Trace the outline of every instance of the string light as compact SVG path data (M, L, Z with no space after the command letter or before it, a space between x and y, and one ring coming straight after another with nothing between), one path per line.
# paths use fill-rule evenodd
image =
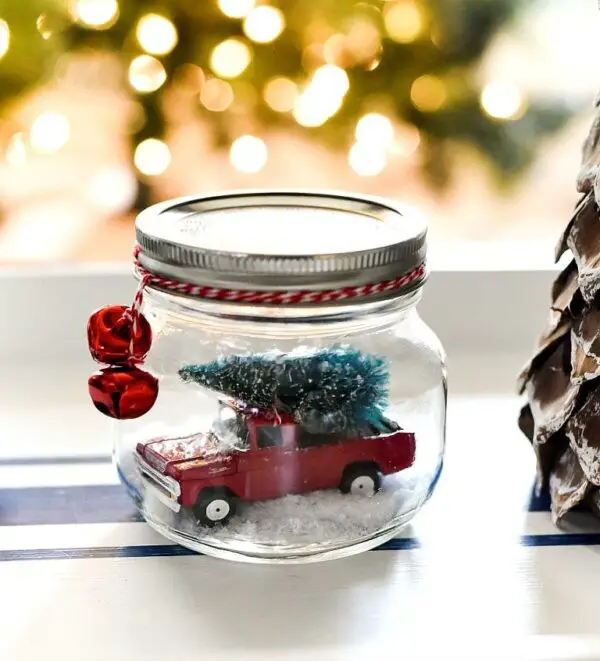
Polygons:
M156 14L151 13L142 17L138 22L136 29L136 37L141 47L148 53L155 55L165 55L171 52L177 44L178 40L178 36L177 31L173 23L166 17Z
M349 79L345 70L338 66L330 64L326 64L318 68L314 73L311 84L316 87L320 88L323 92L332 95L341 96L345 95L349 88Z
M317 69L308 85L295 101L292 113L298 124L305 127L316 127L322 125L340 109L345 95L349 88L349 80L345 71L336 65L326 64Z
M134 163L138 170L143 174L150 176L160 175L169 167L171 160L170 150L164 141L153 138L149 138L138 144L134 153Z
M410 95L413 105L419 110L423 112L434 112L440 109L445 103L447 96L446 88L443 82L438 78L432 75L423 75L415 80L412 85Z
M265 166L268 159L268 150L266 145L263 140L251 135L245 135L238 138L232 143L229 154L230 160L232 164L237 170L247 173L255 173L261 170Z
M268 106L277 112L287 112L291 111L298 96L298 86L291 80L284 77L276 77L268 81L264 89L264 98Z
M243 29L246 35L252 40L259 43L268 43L274 41L282 32L285 26L284 14L278 9L274 7L266 5L262 5L251 10L246 17L243 24Z
M526 109L526 105L519 89L513 84L499 81L495 81L486 85L481 94L480 102L483 109L490 117L501 120L516 120L523 116Z
M368 144L363 142L357 142L349 149L348 161L351 168L360 176L375 176L381 173L384 169L387 163L387 159L385 151L377 146Z
M346 63L347 53L347 37L343 34L338 33L333 35L326 40L322 48L322 53L323 57L327 63L340 65Z
M201 89L200 96L200 101L207 110L214 112L223 112L232 104L234 97L232 86L227 82L217 78L212 78L205 82Z
M421 136L419 131L414 125L404 124L396 128L397 137L389 148L390 153L404 157L408 157L416 152L421 142Z
M29 139L32 149L40 153L52 153L57 151L63 147L69 139L70 135L70 126L66 117L61 114L50 112L46 112L39 115L34 121L30 129Z
M27 164L27 149L24 134L20 132L12 136L8 143L5 154L5 158L8 164L14 167L21 167Z
M384 24L387 32L391 39L400 43L410 43L416 40L422 32L424 27L424 21L421 12L414 2L407 0L403 0L384 9Z
M394 138L394 128L389 118L379 113L368 113L358 120L355 131L356 140L359 142L364 142L384 148L390 144Z
M53 32L49 25L49 20L47 14L41 14L36 21L36 27L44 40L48 40L52 35Z
M117 0L72 0L69 7L69 11L74 20L90 28L97 29L107 29L114 25L119 16L119 9Z
M167 76L165 68L159 60L149 55L141 55L133 59L129 67L128 75L131 86L137 91L141 93L148 93L153 92L160 88L166 80Z
M0 19L0 59L4 56L8 50L10 43L10 32L8 24L4 19Z
M216 46L213 50L210 57L210 66L214 73L224 78L234 78L240 75L249 66L251 59L251 52L249 47L241 40L234 38L229 38Z
M218 0L218 6L222 13L226 16L239 19L244 17L255 7L255 0Z

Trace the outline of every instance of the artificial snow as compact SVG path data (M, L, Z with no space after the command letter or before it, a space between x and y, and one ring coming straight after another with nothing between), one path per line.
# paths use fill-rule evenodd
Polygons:
M427 483L416 484L414 480L401 479L399 475L384 480L383 489L371 497L342 493L338 490L319 491L250 503L240 503L237 512L226 525L217 525L211 528L200 524L191 512L173 513L151 494L146 494L144 505L147 515L152 519L207 544L218 544L225 541L234 541L265 546L274 546L348 543L390 527L401 516L414 510L419 506L427 491Z

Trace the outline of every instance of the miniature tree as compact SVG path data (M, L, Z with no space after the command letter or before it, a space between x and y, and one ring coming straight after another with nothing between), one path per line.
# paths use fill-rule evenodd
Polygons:
M299 423L315 433L321 431L333 432L359 430L370 425L380 428L383 413L387 405L389 376L384 359L346 346L289 353L274 352L243 356L237 355L221 358L206 364L192 364L184 366L178 373L184 382L192 382L241 402L247 407L289 413Z

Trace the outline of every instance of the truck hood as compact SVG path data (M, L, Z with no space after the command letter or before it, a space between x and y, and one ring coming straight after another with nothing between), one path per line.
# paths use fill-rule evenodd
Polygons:
M161 473L165 473L168 467L177 464L180 471L189 465L196 467L203 465L223 462L224 456L217 452L216 438L210 433L200 433L178 438L159 438L138 444L137 451L150 465Z

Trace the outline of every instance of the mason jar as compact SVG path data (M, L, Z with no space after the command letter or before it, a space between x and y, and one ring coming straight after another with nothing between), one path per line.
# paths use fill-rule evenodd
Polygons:
M142 368L158 380L159 390L155 405L143 416L118 422L114 454L120 476L147 523L169 539L195 551L230 559L260 562L302 562L341 557L376 547L394 538L428 500L441 470L445 443L446 381L443 349L433 331L420 319L417 308L426 280L426 227L422 219L391 201L346 194L287 191L247 191L170 201L150 207L137 217L135 270L141 282L138 301L152 332L152 344Z

